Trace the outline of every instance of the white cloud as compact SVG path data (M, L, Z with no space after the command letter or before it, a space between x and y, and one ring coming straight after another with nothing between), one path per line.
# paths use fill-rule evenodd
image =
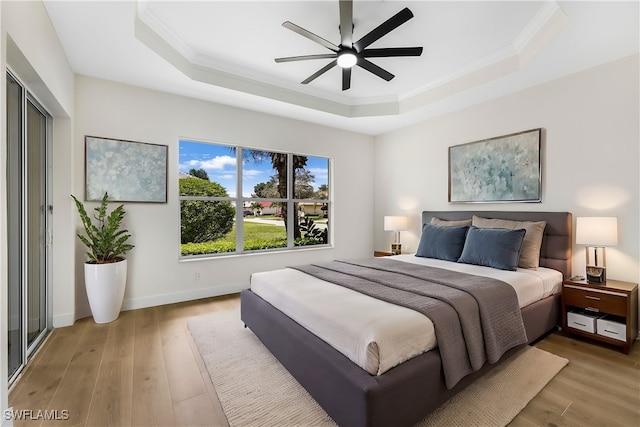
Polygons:
M325 168L309 168L308 170L315 176L316 180L321 179L323 179L322 178L326 180L328 177L328 170Z
M228 156L217 156L213 158L208 160L198 159L194 159L180 165L180 170L197 169L203 169L206 171L222 171L228 166L235 168L236 164L236 158Z
M235 178L235 174L216 174L214 177L218 180L226 180L224 181L230 180L234 180Z
M243 170L243 176L246 177L255 177L263 174L264 172L265 171L254 169L245 169L247 170Z
M223 170L227 166L234 166L234 168L236 164L236 160L234 157L226 156L217 156L212 159L203 161L200 161L202 168L206 170Z

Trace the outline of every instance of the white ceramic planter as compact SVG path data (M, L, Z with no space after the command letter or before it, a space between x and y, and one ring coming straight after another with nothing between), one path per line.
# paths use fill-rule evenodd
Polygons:
M127 269L127 260L125 259L119 262L104 264L84 264L85 280L85 284L88 298L93 317L96 323L108 323L117 319L121 309L126 285Z

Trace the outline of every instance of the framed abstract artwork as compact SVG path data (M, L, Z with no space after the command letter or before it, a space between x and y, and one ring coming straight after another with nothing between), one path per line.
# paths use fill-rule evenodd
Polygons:
M449 202L454 203L534 202L541 202L541 128L521 132L463 144L449 147Z
M85 200L90 201L100 201L106 190L110 201L163 203L167 203L168 146L162 145L89 136L85 136L85 177L86 181Z

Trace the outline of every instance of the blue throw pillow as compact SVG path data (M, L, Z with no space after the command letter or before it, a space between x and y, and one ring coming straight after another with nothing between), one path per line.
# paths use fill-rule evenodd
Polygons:
M467 236L463 250L458 262L492 267L497 269L515 271L518 265L519 256L522 244L526 231L523 229L513 230L493 228L479 228L472 226L468 231Z
M416 256L429 258L433 258L456 262L461 255L465 243L465 239L469 227L463 226L456 226L448 227L431 225L427 223L423 225L423 229Z

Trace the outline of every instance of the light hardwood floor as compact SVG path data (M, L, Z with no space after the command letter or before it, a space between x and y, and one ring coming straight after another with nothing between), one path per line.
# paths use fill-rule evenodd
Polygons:
M68 419L57 421L31 420L15 421L14 425L147 426L227 426L226 421L206 371L186 326L187 318L210 312L237 308L240 297L234 295L124 312L117 321L104 325L96 325L90 318L80 320L73 326L54 330L21 378L10 392L9 403L16 410L56 410L64 419L63 409L68 411ZM640 426L640 342L634 345L628 356L611 348L585 341L567 338L554 332L536 344L540 348L569 359L571 363L512 421L511 426Z

